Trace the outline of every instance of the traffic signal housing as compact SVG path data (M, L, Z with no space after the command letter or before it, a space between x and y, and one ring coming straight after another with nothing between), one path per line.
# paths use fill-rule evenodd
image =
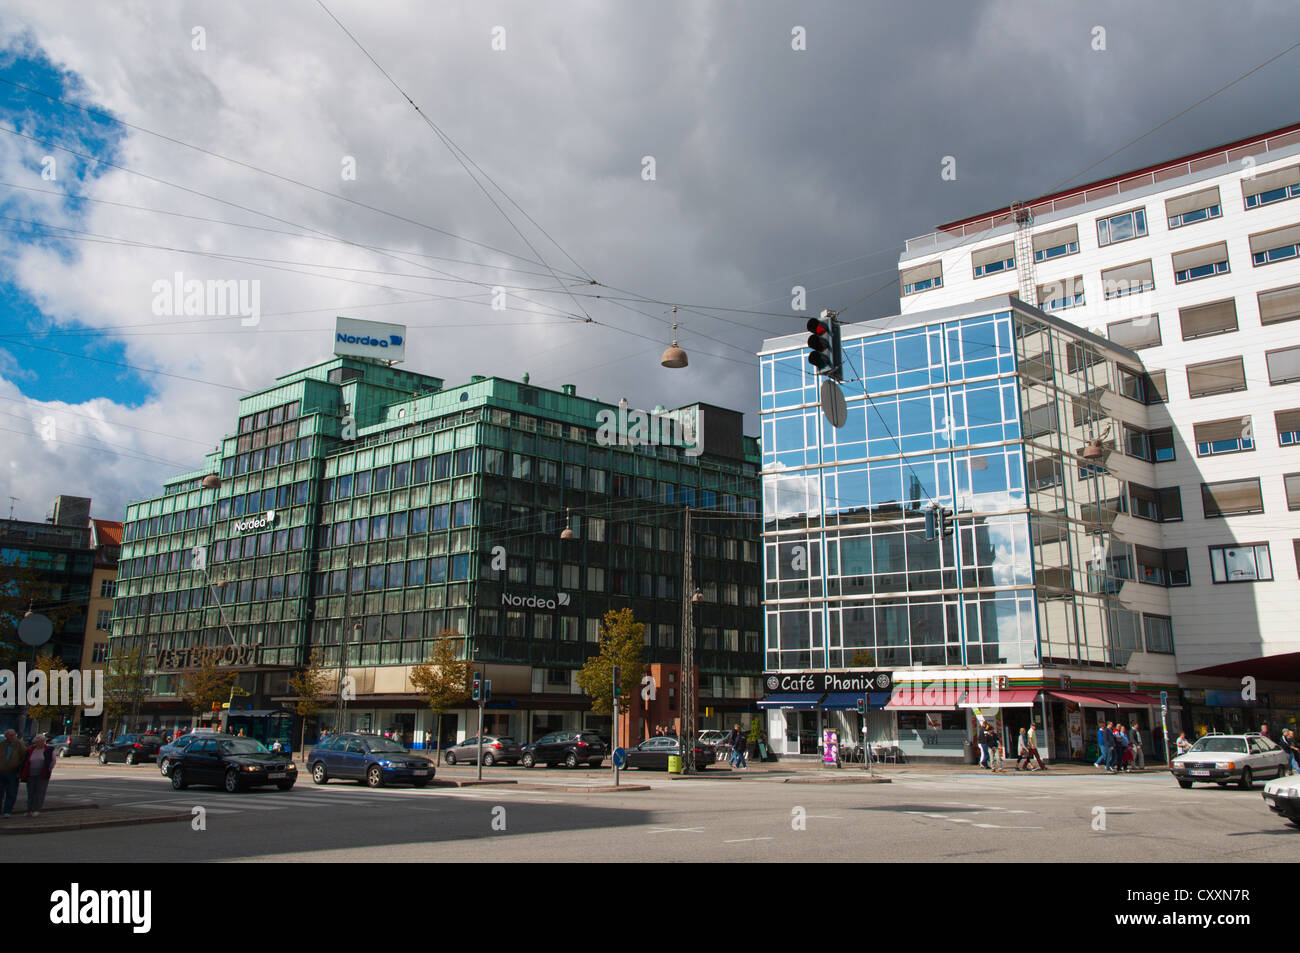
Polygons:
M807 344L809 349L808 361L818 373L838 381L842 380L842 360L841 337L839 323L831 312L823 310L821 318L810 318L807 323L809 334Z
M480 674L474 674L472 682L472 700L477 703L482 699L482 680Z
M865 714L866 708L865 702L865 698L861 697L857 697L857 711L859 715Z
M938 508L938 531L940 537L947 537L953 535L955 528L952 509L948 508Z

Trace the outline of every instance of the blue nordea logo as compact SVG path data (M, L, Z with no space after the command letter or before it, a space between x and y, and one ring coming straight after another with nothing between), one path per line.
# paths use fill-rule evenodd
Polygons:
M387 339L365 335L356 335L343 332L336 332L336 342L371 347L386 348L390 346L397 347L402 346L403 340L401 336L395 334L389 335Z

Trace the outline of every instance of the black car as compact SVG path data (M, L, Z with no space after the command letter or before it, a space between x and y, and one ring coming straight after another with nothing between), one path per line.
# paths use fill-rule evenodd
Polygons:
M47 745L53 749L58 757L67 757L72 756L89 757L91 753L92 738L79 735L61 735L48 740Z
M625 766L629 768L667 770L669 766L668 757L681 755L681 748L677 738L669 736L660 736L647 739L634 748L628 749ZM694 750L696 770L704 770L716 760L716 749L711 746L697 742Z
M99 763L104 764L123 762L130 765L148 761L156 761L162 742L160 736L148 734L125 734L100 748Z
M283 792L292 788L297 778L297 769L292 760L284 755L274 753L254 739L218 734L201 738L172 759L169 774L173 789L182 790L193 784L218 785L231 794L255 786L274 785Z
M594 768L600 767L609 750L600 735L594 732L570 730L550 733L523 748L520 763L526 768L531 768L537 763L545 764L550 767L562 764L572 768L584 763Z
M312 779L315 784L325 784L332 778L356 780L371 787L380 787L391 782L409 782L416 787L424 787L434 778L435 770L432 762L427 758L411 754L398 742L378 735L365 733L345 733L326 737L312 749L308 756Z

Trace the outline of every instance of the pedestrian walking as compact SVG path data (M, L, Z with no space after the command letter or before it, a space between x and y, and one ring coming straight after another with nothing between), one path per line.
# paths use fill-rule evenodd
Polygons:
M1297 755L1300 750L1297 746L1295 735L1291 728L1287 728L1282 731L1279 743L1284 753L1287 754L1291 772L1294 773L1300 772L1300 766L1298 766Z
M1115 737L1115 759L1117 771L1125 772L1129 770L1129 764L1131 756L1128 737L1122 722L1116 724L1114 733Z
M1095 766L1099 768L1104 767L1108 773L1114 773L1113 762L1115 738L1113 732L1113 723L1099 723L1097 742L1101 753Z
M985 723L984 744L988 753L988 768L991 770L1001 770L996 764L998 756L998 751L1000 742L998 737L991 724Z
M1185 732L1180 732L1176 741L1177 756L1181 756L1186 754L1192 749L1192 744L1187 738Z
M995 738L992 747L993 754L991 770L995 773L1000 773L1004 771L1005 759L1005 753L1003 745L1000 739Z
M55 758L52 750L48 748L43 733L34 736L31 748L27 752L21 770L19 779L27 784L27 812L30 817L38 816L43 806Z
M1026 736L1027 740L1029 756L1033 758L1037 763L1033 770L1038 771L1045 770L1045 766L1039 754L1036 744L1036 728L1031 724L1028 728ZM1028 764L1028 757L1025 762Z
M1145 770L1145 763L1141 732L1138 724L1135 719L1131 725L1131 730L1129 735L1129 739L1133 757L1133 762L1138 769Z
M728 737L728 743L732 748L731 764L738 769L747 767L745 752L746 740L739 724L735 724L732 731Z
M974 739L974 743L977 747L980 754L978 764L984 768L988 768L989 755L986 744L985 737L985 731L986 727L982 722L976 729Z
M4 732L4 740L0 744L0 803L0 813L5 818L9 817L16 801L19 783L19 773L24 763L27 751L26 747L12 728Z
M1028 768L1030 757L1026 728L1020 727L1017 741L1017 759L1016 770L1020 771Z

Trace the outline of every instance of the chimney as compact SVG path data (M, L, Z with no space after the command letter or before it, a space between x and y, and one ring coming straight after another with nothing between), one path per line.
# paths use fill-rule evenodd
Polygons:
M61 495L54 500L53 509L53 524L57 526L84 528L89 526L92 499Z

